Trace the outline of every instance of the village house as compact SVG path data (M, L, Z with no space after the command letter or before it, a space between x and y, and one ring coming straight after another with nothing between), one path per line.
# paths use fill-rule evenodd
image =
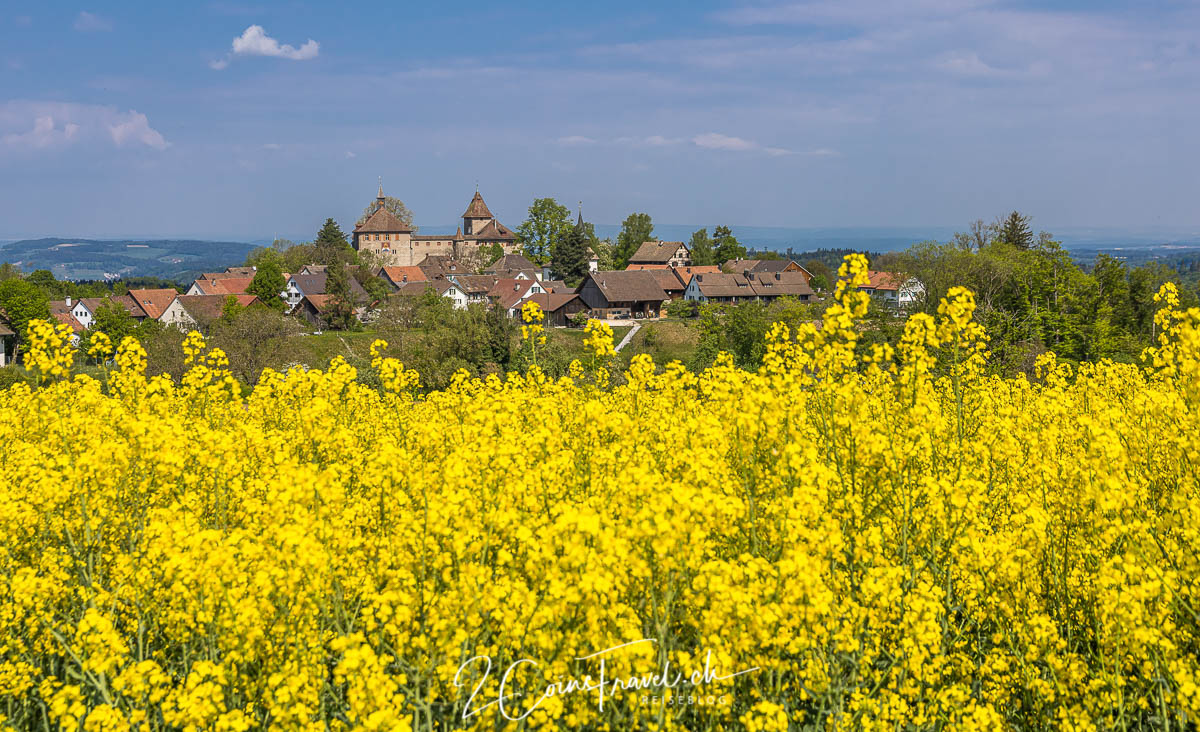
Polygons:
M323 329L328 326L328 317L334 305L333 297L326 294L313 294L302 297L299 303L292 309L291 314L304 319L316 328ZM361 321L366 317L366 305L360 305L354 308L354 316Z
M802 302L809 302L815 295L802 271L769 273L761 275L753 273L700 273L692 277L685 291L685 299L697 302L731 304L754 301L770 301L782 297L793 297Z
M51 301L49 304L50 315L58 322L66 325L72 330L72 345L77 345L79 336L86 328L74 316L73 311L76 303L70 298L60 301Z
M73 301L69 297L63 302L71 316L85 329L89 329L95 321L95 315L98 309L108 303L123 307L132 318L139 322L146 319L148 315L135 300L127 295L114 295L101 298L83 298Z
M441 255L428 255L417 266L426 276L428 280L444 279L451 275L460 274L473 274L469 267L449 256Z
M402 297L419 297L431 291L439 296L451 300L456 309L465 309L469 303L469 299L467 293L453 281L442 278L437 278L424 281L410 282L399 288L392 295Z
M857 288L861 291L866 292L873 298L891 307L907 308L912 307L925 292L923 284L915 278L907 277L900 273L880 271L868 271L869 284Z
M743 273L750 272L761 275L766 274L773 274L779 272L804 272L807 281L811 281L812 275L795 261L786 259L762 260L741 259L727 261L723 267L723 271L731 273Z
M159 318L161 323L173 325L185 332L192 329L204 331L213 322L220 318L225 308L228 298L233 297L238 305L247 307L259 301L254 295L241 294L243 295L179 295L167 307Z
M496 220L477 191L462 216L463 223L454 235L420 235L413 233L413 229L385 208L385 198L380 184L376 210L353 229L352 244L355 250L375 252L390 266L408 266L420 264L428 255L443 256L455 259L477 255L481 247L499 244L506 254L516 250L516 238L513 232Z
M677 267L672 268L683 285L685 290L690 283L694 275L699 274L717 274L721 273L720 267L713 265L695 265L691 266Z
M579 296L572 292L561 293L557 292L544 292L530 295L525 302L534 302L541 308L545 316L544 324L550 326L565 327L571 324L571 317L579 312L588 310L587 306Z
M174 300L179 294L174 288L164 288L162 289L133 289L129 290L129 296L135 300L150 319L159 320Z
M6 366L15 359L16 339L16 332L12 329L11 324L6 320L0 317L0 367Z
M495 275L476 275L452 274L446 278L455 284L466 294L468 303L478 303L485 304L489 303L488 294L501 278Z
M402 267L385 267L381 268L377 276L390 286L394 291L410 282L423 282L429 279L421 268L416 266L406 266Z
M295 274L288 278L283 297L289 308L294 308L302 298L308 295L326 295L326 285L328 276L324 271L311 274ZM347 267L348 281L351 295L356 304L366 304L370 302L370 298L367 292L352 274L351 270Z
M691 265L690 252L687 246L682 242L649 241L643 243L629 260L629 264L656 264L677 267Z
M224 272L216 273L202 273L184 293L189 295L244 294L252 281L256 273L256 267L229 267Z
M584 304L598 317L608 319L657 317L664 302L669 299L651 271L600 271L588 274L577 291Z
M510 317L518 315L522 305L530 296L538 294L545 294L547 291L537 279L524 278L499 278L488 295L489 300Z

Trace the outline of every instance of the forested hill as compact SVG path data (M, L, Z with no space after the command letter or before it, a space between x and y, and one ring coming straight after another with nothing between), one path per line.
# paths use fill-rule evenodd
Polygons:
M101 240L49 237L0 243L0 261L10 262L26 272L38 269L49 269L57 279L92 280L139 277L157 277L183 282L189 281L202 271L222 270L228 266L241 263L254 247L251 243L198 240L169 240L133 239Z

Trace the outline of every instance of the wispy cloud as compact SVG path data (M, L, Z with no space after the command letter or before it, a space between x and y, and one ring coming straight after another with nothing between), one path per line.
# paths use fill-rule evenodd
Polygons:
M796 151L780 147L762 145L754 141L739 137L712 132L692 136L690 141L696 146L704 149L739 152L761 152L773 157L796 155Z
M226 68L233 58L239 56L260 56L280 58L296 61L301 61L316 58L319 53L319 43L311 38L298 48L287 44L283 44L267 35L263 27L258 25L251 25L239 36L233 39L231 52L223 58L210 62L210 67L217 70Z
M592 145L596 143L595 139L589 137L577 135L571 135L558 138L556 142L560 145L567 146L579 146Z
M113 25L111 21L96 14L86 11L80 11L74 22L73 27L76 31L83 32L107 32L113 30Z
M65 147L80 144L104 144L120 148L146 148L162 151L171 145L161 133L150 126L148 118L135 110L119 111L114 107L60 102L37 102L15 101L0 105L0 147L12 151L38 151Z

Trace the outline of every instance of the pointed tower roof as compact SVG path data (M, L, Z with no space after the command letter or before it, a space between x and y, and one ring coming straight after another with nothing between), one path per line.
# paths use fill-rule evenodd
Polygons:
M384 194L382 188L382 180L380 176L379 181L379 186L377 200L381 202L385 199Z
M577 224L575 225L579 228L582 228L584 224L584 221L582 217L582 201L579 202Z
M493 219L494 216L482 199L480 193L476 191L467 209L463 214L463 218L486 218Z

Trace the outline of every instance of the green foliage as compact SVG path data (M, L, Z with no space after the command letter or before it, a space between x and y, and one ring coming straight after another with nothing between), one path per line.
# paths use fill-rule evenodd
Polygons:
M1004 221L994 226L998 240L1003 243L1020 250L1027 250L1031 248L1034 240L1030 225L1031 217L1023 215L1014 210Z
M279 311L284 309L285 304L280 295L286 287L286 282L282 276L281 259L276 256L261 259L252 282L247 288L247 293L257 296L264 306Z
M818 275L814 274L812 278L809 282L810 287L817 292L829 291L830 287L830 283L825 275Z
M28 322L34 319L50 319L49 303L49 298L44 290L28 280L21 278L11 278L0 282L0 310L20 339L24 339Z
M613 267L618 270L624 270L628 265L629 261L643 243L657 240L653 235L653 226L650 215L643 213L632 213L624 220L613 254Z
M376 325L379 335L389 343L388 355L397 357L409 368L415 368L421 375L422 387L426 389L445 389L457 370L465 369L474 376L505 372L516 367L518 325L501 311L473 303L465 309L456 309L448 298L440 297L431 290L421 296L393 303L381 313Z
M736 238L729 227L719 225L714 231L713 239L715 246L715 264L722 265L732 260L745 258L747 251Z
M247 384L255 384L264 368L284 369L294 357L293 339L302 331L296 318L286 316L272 308L256 304L249 307L237 309L213 324L209 331L209 345L224 350L230 362L230 369L236 378Z
M357 329L359 322L355 314L356 306L350 284L349 276L344 263L340 260L336 260L328 266L326 273L327 277L325 291L330 297L328 310L322 316L328 326L336 330L348 330Z
M480 273L485 269L501 259L504 255L504 250L501 242L491 242L493 243L482 245L479 249L479 265L478 269Z
M700 229L693 233L689 242L688 246L690 253L692 264L696 266L710 266L716 263L716 257L712 240L709 236L707 229Z
M218 320L219 323L228 323L233 321L245 308L239 304L237 297L233 295L228 295L224 300L222 307L222 313Z
M588 272L588 236L584 224L580 223L571 227L561 238L553 251L552 268L569 286L576 286Z
M521 246L526 257L538 265L548 263L555 248L561 240L572 228L569 209L559 204L552 198L540 198L535 200L528 210L528 217L516 230L517 241Z
M355 261L355 252L347 240L345 235L338 224L331 218L327 218L313 243L314 251L311 263L326 265L332 265L336 263L346 264Z
M667 303L665 310L668 317L679 318L689 318L696 317L698 313L696 302L682 299L674 299Z

